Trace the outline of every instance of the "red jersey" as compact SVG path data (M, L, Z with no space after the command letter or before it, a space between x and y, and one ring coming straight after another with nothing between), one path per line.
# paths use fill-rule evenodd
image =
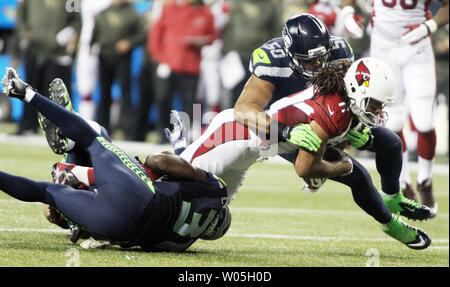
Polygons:
M195 6L187 4L177 4L175 1L164 4L161 16L159 19L149 31L148 44L149 55L159 62L168 64L173 71L178 73L199 74L201 57L200 48L196 48L189 42L189 38L204 36L208 37L210 43L212 43L216 36L214 24L214 19L209 7L205 5Z
M267 113L271 118L275 119L284 124L291 126L295 126L302 123L309 123L313 121L317 122L322 129L326 132L329 137L329 144L341 140L350 127L352 115L350 109L337 93L326 95L314 96L315 87L310 87L305 90L284 98L272 104Z
M309 7L308 12L309 13L316 16L317 17L327 26L327 28L331 30L335 25L337 17L337 14L333 6L332 7L329 3L317 2Z

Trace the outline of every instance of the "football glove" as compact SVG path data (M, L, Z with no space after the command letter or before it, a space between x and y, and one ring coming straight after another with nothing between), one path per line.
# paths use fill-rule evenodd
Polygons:
M346 133L346 137L350 142L351 145L359 150L367 150L371 148L373 143L373 135L371 135L371 130L369 127L365 127L362 131L351 129Z
M300 124L294 127L286 126L282 132L282 136L283 140L312 152L317 152L320 148L322 141L314 132L309 124Z
M407 44L414 44L425 38L436 31L438 27L436 22L432 19L431 19L419 25L414 25L408 26L409 30L401 36L401 41Z
M342 9L342 13L344 21L344 25L345 29L353 38L357 38L358 39L362 38L364 34L363 27L361 23L363 22L363 18L359 15L355 15L355 9L351 6L346 6Z
M181 113L175 110L171 110L170 117L170 124L174 127L171 132L169 128L164 129L166 136L173 148L175 154L179 155L183 151L185 150L188 144L187 141L187 132L185 122L182 117Z

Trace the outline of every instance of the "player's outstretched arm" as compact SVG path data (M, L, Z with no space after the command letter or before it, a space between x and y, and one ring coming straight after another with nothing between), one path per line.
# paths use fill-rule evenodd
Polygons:
M152 170L158 173L169 176L170 180L202 180L207 179L206 173L202 170L191 165L186 161L180 157L172 154L168 152L163 152L158 154L152 155L147 157L147 158L144 164Z
M364 32L362 24L362 17L359 17L361 16L355 14L355 10L354 8L356 4L356 0L343 0L341 1L342 5L342 13L344 21L344 25L345 29L351 36L351 37L356 38L358 39L363 37L364 33Z
M323 159L323 155L326 149L327 143L329 138L326 132L314 121L312 121L311 124L312 129L322 141L321 147L317 153L312 153L308 151L301 149L299 151L294 165L297 175L301 177L324 178L328 178L340 175L349 174L352 170L352 165L351 161L347 160L340 160L331 162Z

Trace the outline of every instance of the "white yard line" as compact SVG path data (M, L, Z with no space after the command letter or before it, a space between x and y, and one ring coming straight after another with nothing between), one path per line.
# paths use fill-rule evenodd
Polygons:
M294 235L272 234L250 234L236 233L231 230L226 235L227 237L250 238L275 239L299 240L320 241L356 241L379 242L385 242L390 241L394 242L395 240L388 238L350 238L340 237L324 236L326 237L318 236L300 236ZM0 227L0 232L9 232L42 233L63 233L67 234L69 232L67 230L59 229L53 229L25 228L14 228ZM449 244L449 239L434 239L433 243ZM445 246L436 246L435 249L445 249Z
M0 227L0 232L16 232L35 233L63 233L68 234L69 232L68 230L60 229L51 229L27 228L6 228Z
M352 215L361 214L365 213L361 210L349 210L327 209L317 209L295 208L288 208L256 207L236 207L230 206L230 210L233 212L235 211L240 212L244 212L267 213L299 213L322 214L332 214L336 215L343 214L341 215L348 214L354 214ZM444 217L448 218L450 213L439 213L436 218L440 217Z
M257 207L238 207L230 206L230 210L233 212L239 212L262 213L287 213L294 214L298 213L305 214L303 213L316 214L332 214L337 215L341 214L344 215L348 214L355 215L365 213L361 210L350 210L328 209L319 209L297 208L291 208ZM43 203L37 202L24 202L13 199L0 199L0 205L4 204L5 205L15 204L24 205L31 205L29 204L38 205L43 205ZM449 213L438 213L437 218L443 217L449 218Z
M326 237L318 236L300 236L294 235L272 234L245 234L235 233L230 230L231 232L227 233L226 236L233 237L257 238L272 239L280 239L299 240L322 241L361 241L376 242L395 241L394 239L386 238L360 238L356 237L354 238L336 237L330 236ZM449 244L449 239L433 239L433 243L442 243Z

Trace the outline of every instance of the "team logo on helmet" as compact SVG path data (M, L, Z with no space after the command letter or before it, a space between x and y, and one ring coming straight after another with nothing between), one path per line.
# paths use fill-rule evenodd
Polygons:
M369 83L370 79L371 78L369 69L366 66L362 60L358 65L356 71L356 75L355 77L357 81L359 86L364 85L367 87L369 87Z
M282 37L283 35L283 40L286 48L288 48L292 45L292 41L293 43L292 37L288 31L287 32L287 27L285 26L283 30Z

